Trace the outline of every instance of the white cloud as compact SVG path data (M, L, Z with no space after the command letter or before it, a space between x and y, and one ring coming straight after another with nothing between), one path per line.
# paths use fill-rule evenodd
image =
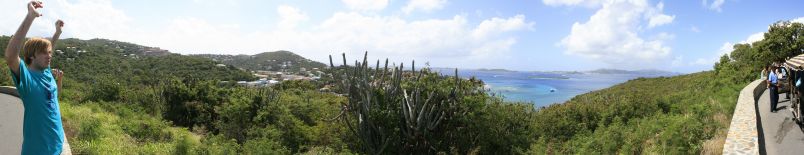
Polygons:
M368 15L356 12L338 12L307 29L298 28L249 31L243 31L235 24L221 24L211 23L201 19L187 17L176 19L163 31L157 32L145 43L185 54L201 53L252 54L259 52L278 50L289 50L317 61L327 62L327 55L338 54L343 52L350 56L361 55L363 51L369 51L371 58L389 58L394 62L410 61L412 59L431 61L433 65L453 66L457 63L464 63L468 60L478 60L474 64L486 63L501 55L505 55L517 41L514 32L530 30L534 24L526 21L524 14L505 18L496 17L484 20L476 25L470 24L465 16L459 15L445 19L407 20L397 16ZM290 12L303 12L299 10Z
M549 6L579 6L577 5L588 7L596 7L606 2L608 0L543 0L543 3Z
M665 59L671 52L671 48L665 44L665 41L672 39L673 34L659 33L650 39L645 39L640 35L645 31L642 27L646 26L650 29L656 26L667 24L672 22L674 16L669 16L662 13L663 4L659 3L656 7L652 7L644 0L611 0L602 2L595 1L585 2L577 2L573 1L564 3L556 2L555 3L566 5L575 5L595 3L601 3L601 8L584 23L573 23L570 34L561 40L559 45L566 48L566 54L575 55L602 61L606 63L620 67L635 68L641 68L652 67ZM647 19L647 26L645 23Z
M19 26L25 16L27 12L25 6L27 1L0 1L0 12L3 16L3 18L0 18L0 33L10 35L14 33ZM43 15L49 15L48 13ZM37 22L33 23L37 25Z
M278 23L278 28L283 29L288 29L295 28L298 23L300 22L307 21L308 17L298 9L294 7L285 5L280 5L277 9L277 13L278 13L280 17L280 21Z
M735 45L729 42L726 42L719 48L717 53L716 55L717 59L716 57L713 62L718 61L716 60L720 58L718 57L725 55L730 54L731 51L733 51L733 46Z
M341 0L349 9L361 11L377 11L382 10L387 7L389 0Z
M211 52L232 51L233 45L237 50L254 49L243 45L256 44L255 40L249 39L250 35L241 35L240 26L236 24L223 24L217 25L210 23L203 19L188 17L180 17L182 18L173 19L165 29L155 32L150 32L148 39L141 38L133 42L141 42L151 46L157 46L176 52L199 52L204 51Z
M740 42L742 44L748 43L750 44L764 39L764 32L758 32L749 36L747 39Z
M708 0L703 0L701 4L711 10L714 10L718 12L722 12L722 5L724 4L725 0L713 0L713 2L712 3L708 3Z
M734 50L733 47L735 44L731 42L725 42L718 50L714 56L708 59L704 58L700 58L693 62L690 62L691 65L711 65L719 61L721 56L728 54ZM745 39L736 43L740 44L751 44L755 42L763 40L765 32L757 32L750 35ZM791 20L791 22L795 22L804 23L804 17L801 17Z
M193 3L204 6L214 6L218 7L223 6L229 6L229 7L233 6L237 6L240 4L236 1L238 0L192 0L193 2Z
M648 28L651 28L671 23L675 19L675 15L667 15L662 13L664 6L663 2L659 2L654 8L648 8L646 11L645 16L650 19L649 20L648 24Z
M131 19L122 11L113 7L109 0L79 0L75 1L59 0L45 2L45 7L38 10L44 15L35 20L28 35L30 37L49 37L55 30L53 23L58 19L64 20L65 24L63 36L69 37L92 38L100 37L120 39L127 37L126 33L130 33L132 28L129 26ZM14 33L25 16L27 12L25 7L27 1L2 1L0 4L0 14L8 15L7 18L0 19L0 33L9 35Z
M71 3L65 0L58 0L54 6L61 9L56 10L64 21L66 22L64 32L72 34L73 37L84 38L100 37L119 38L126 38L128 33L120 30L128 30L132 29L129 25L131 19L123 11L113 7L110 0L80 0L75 3Z
M659 2L656 6L655 8L649 8L646 10L645 17L649 18L648 27L649 28L651 28L671 23L675 18L675 15L672 15L672 16L661 13L663 10L664 6L663 2Z
M406 6L402 8L402 11L408 14L416 10L421 10L427 12L434 11L432 10L442 9L447 2L447 0L410 0Z
M693 62L690 62L690 65L711 65L719 61L721 56L728 54L734 50L733 48L735 44L731 42L725 42L717 51L715 55L707 59L708 58L700 58ZM758 32L748 36L746 39L738 42L740 44L750 44L764 39L764 32Z
M83 39L102 38L131 42L142 45L159 47L183 54L215 53L222 54L254 54L260 52L279 50L289 50L317 61L326 62L328 55L344 52L351 56L362 55L362 51L369 51L372 58L390 58L395 62L408 62L412 59L430 61L432 65L474 67L478 64L493 64L496 57L505 56L518 41L518 32L532 30L534 23L527 21L525 15L519 15L482 19L478 22L470 22L465 15L456 15L450 18L409 20L402 16L357 12L337 12L319 21L312 22L303 10L290 6L278 6L275 10L278 14L277 29L245 29L238 23L222 23L195 16L173 17L165 23L148 23L158 25L153 28L139 27L124 11L113 7L109 0L58 0L47 4L44 12L45 16L35 22L30 36L48 36L53 33L53 22L58 18L65 19L66 23L64 37L75 37ZM0 19L0 32L7 35L13 33L26 13L24 2L15 2L1 1L0 6L0 13L19 15ZM302 23L311 26L298 27Z
M650 18L648 28L652 28L658 26L670 23L674 20L675 16L671 16L662 14L661 15L657 15L653 17Z
M790 21L793 22L804 23L804 17L800 17L792 20Z
M381 56L405 55L414 57L441 58L480 55L505 52L516 40L512 37L500 34L528 29L533 23L524 22L524 15L519 15L505 19L495 18L485 20L476 26L468 25L466 17L458 15L450 19L432 19L416 21L409 21L395 16L368 16L357 13L337 13L316 27L310 36L317 36L311 39L313 43L319 44L322 49L309 49L313 51L331 52L331 50L360 51L368 50Z
M496 17L489 20L485 20L478 25L476 29L473 29L472 36L476 38L486 38L490 35L495 34L500 34L504 32L515 30L526 29L532 29L533 23L528 23L524 20L525 16L523 15L518 15L507 19L497 18Z

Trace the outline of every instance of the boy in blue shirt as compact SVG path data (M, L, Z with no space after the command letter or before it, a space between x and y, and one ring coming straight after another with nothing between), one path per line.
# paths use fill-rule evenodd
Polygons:
M35 10L43 7L42 2L36 1L27 2L28 13L26 17L15 34L11 39L5 51L5 60L11 72L12 79L23 102L24 110L23 133L23 138L21 154L61 154L64 138L64 131L63 131L58 98L59 89L61 88L61 78L63 74L61 71L50 68L50 62L52 58L52 50L61 33L61 28L64 24L60 19L56 23L56 32L51 40L39 38L33 38L22 44L31 25L34 19L42 15ZM24 53L22 60L19 55L20 50Z

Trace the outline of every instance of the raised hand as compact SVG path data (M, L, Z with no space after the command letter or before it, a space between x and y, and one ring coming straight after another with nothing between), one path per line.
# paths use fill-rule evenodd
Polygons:
M61 81L61 80L63 76L63 72L61 70L57 69L51 69L51 73L53 76L57 81Z
M51 73L56 80L57 86L58 93L59 92L61 92L62 84L62 78L64 73L61 70L57 69L53 69L52 68Z
M32 1L27 4L28 12L28 16L34 17L38 17L43 16L35 9L42 8L43 8L43 3L40 1Z
M57 33L58 32L61 32L62 27L64 26L64 22L61 20L57 20L55 24L56 28Z

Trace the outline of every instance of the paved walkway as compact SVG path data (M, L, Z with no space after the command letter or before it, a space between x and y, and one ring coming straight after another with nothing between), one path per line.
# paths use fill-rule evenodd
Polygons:
M785 94L780 94L779 102L777 106L778 111L775 113L770 113L770 96L769 91L766 90L759 99L757 103L757 112L758 110L761 126L760 131L762 131L760 137L764 143L766 153L770 155L775 155L780 154L784 155L791 154L804 154L804 129L792 119L793 117L793 110L790 108L791 104L790 100L785 98Z
M12 87L0 87L0 140L0 154L20 154L22 142L22 129L24 110L22 102L16 95L16 90ZM63 148L62 155L68 154L66 155L72 154L69 144L66 139Z
M22 133L23 113L24 113L22 104L19 98L8 94L0 93L0 114L3 114L0 117L0 136L3 140L0 141L0 152L11 154L17 154L21 151Z

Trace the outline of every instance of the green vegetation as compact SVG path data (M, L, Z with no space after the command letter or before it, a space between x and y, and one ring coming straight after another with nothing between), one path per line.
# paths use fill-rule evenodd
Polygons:
M303 68L309 71L314 68L323 69L327 66L322 63L310 60L288 51L275 51L273 52L265 52L253 55L227 55L205 54L193 55L193 56L211 59L224 64L229 65L248 70L257 71L255 70L274 71L298 72Z
M540 110L535 117L536 125L534 129L539 141L531 146L533 153L542 152L587 154L592 153L612 154L617 153L635 154L650 153L693 154L702 151L702 144L707 140L720 135L725 136L736 101L738 92L744 85L736 84L722 85L723 80L718 80L713 72L709 71L667 78L637 79L605 89L577 96L565 103L550 106Z
M473 78L463 79L433 73L428 69L403 71L404 66L381 66L379 61L372 67L367 60L355 62L353 66L332 66L324 71L328 74L317 81L286 81L270 87L258 88L238 86L229 81L256 79L251 74L233 67L218 67L216 62L202 57L171 54L154 56L142 51L144 46L102 39L86 40L66 39L58 44L53 67L64 69L66 77L61 99L65 131L75 153L82 154L441 154L677 154L718 153L725 137L739 90L758 75L761 66L804 52L803 25L798 23L780 22L772 25L764 40L755 43L735 45L735 51L725 56L714 66L715 70L671 77L639 78L605 89L577 96L566 103L537 108L530 104L505 102L488 94L483 88L483 82ZM0 84L11 85L9 76L0 76ZM0 45L5 45L9 37L0 37ZM0 72L8 73L7 68L2 66Z

